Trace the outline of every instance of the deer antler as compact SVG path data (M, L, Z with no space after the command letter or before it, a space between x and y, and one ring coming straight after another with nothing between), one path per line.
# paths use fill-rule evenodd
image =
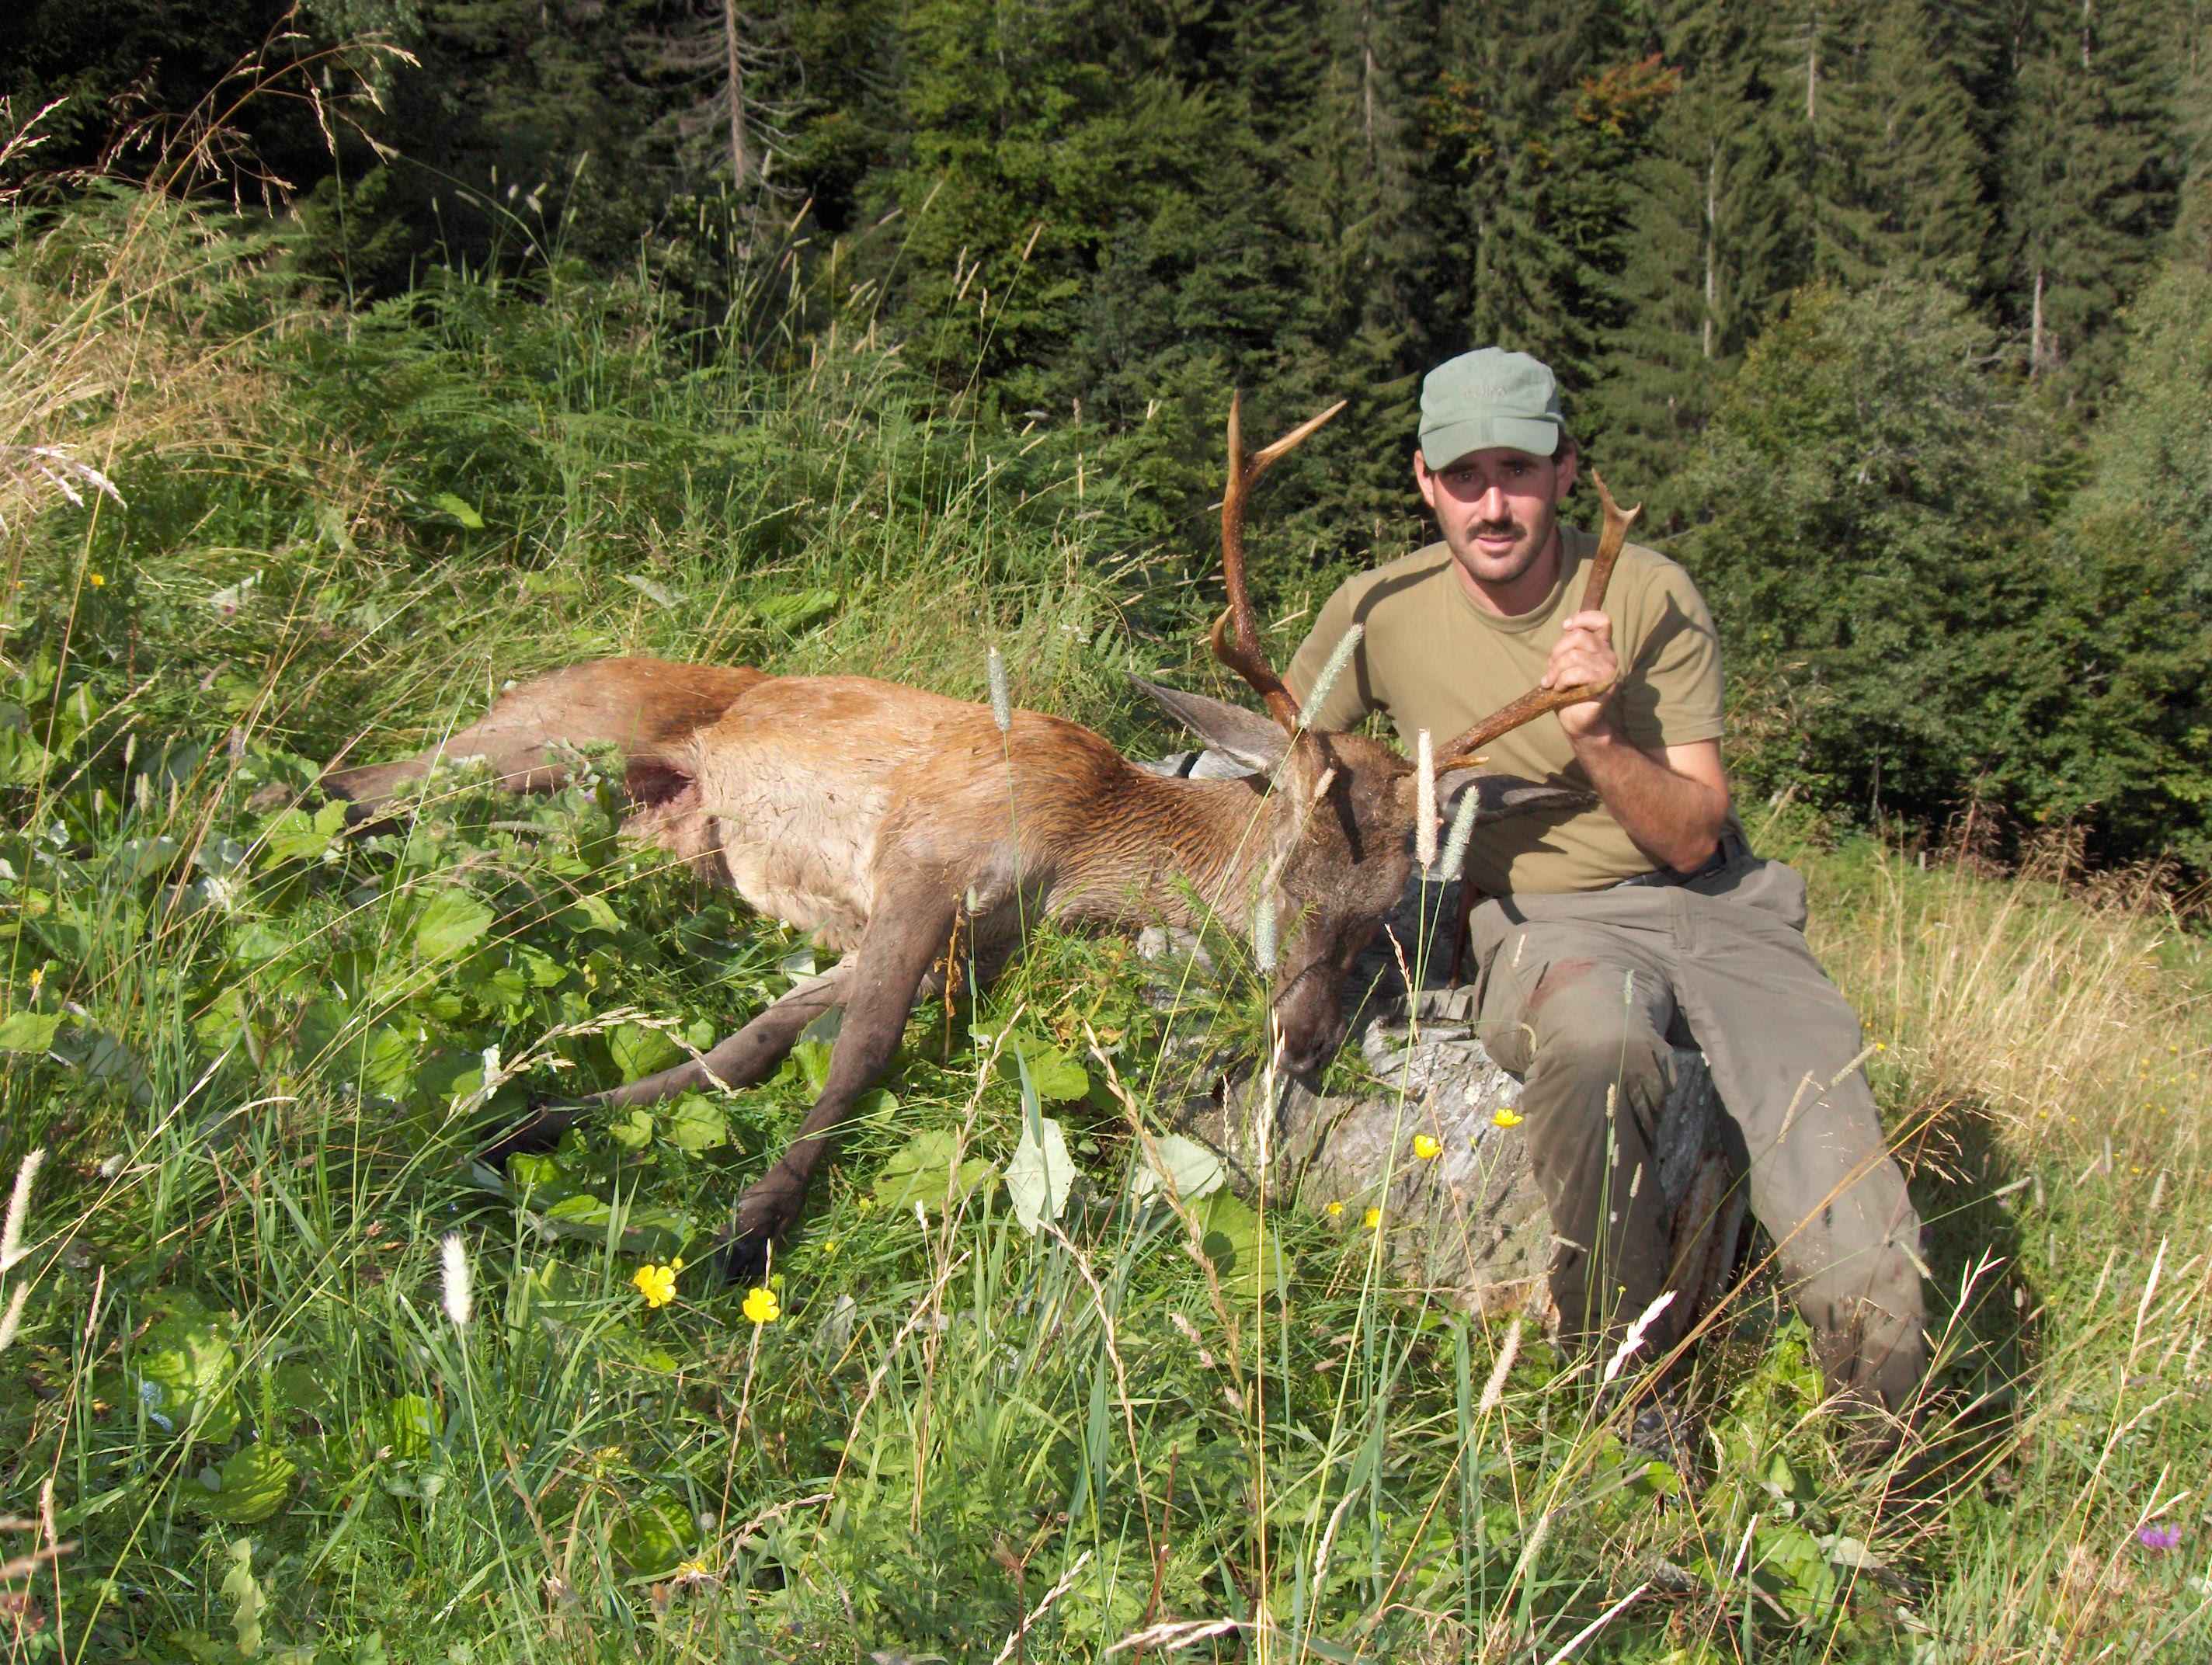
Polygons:
M1435 766L1439 771L1477 761L1473 755L1483 746L1542 714L1603 696L1613 684L1609 682L1548 690L1533 689L1468 730L1443 747ZM1579 611L1601 609L1611 572L1626 542L1629 527L1641 512L1641 504L1625 512L1619 507L1600 475L1593 469L1590 472L1602 506L1604 524L1597 550L1593 557Z
M1245 578L1243 533L1245 503L1251 489L1266 470L1341 411L1347 401L1340 401L1279 438L1246 460L1242 454L1240 395L1233 392L1227 431L1228 477L1222 508L1221 533L1223 568L1231 605L1213 625L1210 637L1212 650L1218 662L1238 674L1264 701L1272 716L1287 732L1296 731L1301 713L1297 701L1262 654ZM1233 621L1234 641L1227 634Z

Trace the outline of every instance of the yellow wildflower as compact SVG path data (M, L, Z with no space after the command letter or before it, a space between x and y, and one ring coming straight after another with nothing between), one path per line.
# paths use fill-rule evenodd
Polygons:
M743 1303L741 1310L745 1317L757 1326L775 1322L781 1316L781 1307L774 1292L768 1288L757 1286L750 1291Z
M1413 1143L1413 1152L1417 1158L1424 1161L1433 1160L1440 1155L1443 1148L1439 1141L1430 1134L1422 1133L1416 1136Z
M1494 1125L1501 1128L1510 1128L1520 1125L1525 1118L1510 1105L1500 1105L1493 1113L1492 1119Z
M1370 1206L1363 1214L1362 1225L1368 1230L1378 1230L1382 1221L1382 1210L1378 1206Z
M1340 1218L1344 1212L1344 1203L1340 1200L1332 1200L1326 1205L1325 1212L1331 1218Z
M88 574L88 582L91 586L95 588L103 587L106 580L102 574L93 572Z
M672 1302L675 1297L675 1282L678 1268L675 1265L659 1266L648 1263L641 1267L631 1280L651 1309L657 1309Z
M33 969L29 977L30 992L34 995L38 993L42 986L46 975L45 968L41 966Z
M821 1245L820 1253L825 1258L834 1257L839 1249L839 1240L833 1238L826 1239Z

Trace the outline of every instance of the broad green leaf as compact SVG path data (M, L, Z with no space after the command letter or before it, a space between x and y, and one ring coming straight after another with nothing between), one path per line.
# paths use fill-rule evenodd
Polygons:
M633 1151L643 1150L650 1144L654 1132L653 1116L648 1109L641 1107L632 1109L625 1116L607 1125L607 1133L611 1141L623 1148Z
M631 1206L620 1212L622 1228L617 1242L625 1252L665 1256L678 1251L693 1236L692 1217L684 1211L663 1206ZM570 1196L546 1209L542 1218L546 1229L557 1237L603 1244L617 1215L613 1203L587 1194Z
M13 786L34 786L50 772L52 763L46 749L26 732L11 728L0 728L0 784Z
M1280 1247L1272 1233L1264 1232L1259 1214L1233 1194L1223 1189L1208 1197L1195 1211L1201 1234L1201 1249L1224 1285L1245 1299L1272 1286Z
M901 1103L896 1094L886 1089L876 1088L864 1092L855 1100L853 1116L872 1126L887 1126L895 1118Z
M451 516L465 528L471 530L482 530L486 523L478 510L466 501L450 492L441 492L432 495L431 503Z
M818 1095L826 1085L833 1049L824 1042L802 1041L794 1044L789 1055L790 1061L810 1091Z
M667 1137L678 1148L694 1156L730 1143L727 1120L720 1107L691 1094L681 1098L668 1119Z
M1006 1184L1017 1218L1024 1229L1034 1235L1042 1222L1060 1218L1076 1176L1060 1122L1049 1118L1038 1118L1034 1127L1025 1123L1022 1138L1006 1170Z
M254 1546L250 1537L232 1541L227 1547L231 1565L218 1586L221 1594L232 1607L232 1620L237 1652L241 1658L251 1660L258 1657L263 1645L262 1616L267 1606L267 1595L251 1570Z
M293 1359L276 1365L268 1374L269 1391L277 1407L286 1413L319 1418L337 1403L332 1377L325 1366L303 1359Z
M692 1514L674 1499L663 1496L644 1501L629 1509L609 1534L607 1543L618 1560L634 1576L658 1576L673 1571L694 1540L696 1528Z
M549 955L536 949L526 946L518 950L518 962L531 984L538 987L552 987L562 981L569 975L567 969Z
M581 1193L584 1187L552 1153L516 1152L507 1158L507 1174L512 1186L534 1206L544 1207ZM650 1139L650 1115L641 1110L635 1113L647 1116L647 1140Z
M1082 1065L1066 1050L1023 1029L1014 1028L1004 1031L1002 1047L1023 1060L1037 1096L1046 1101L1068 1102L1086 1097L1090 1080ZM999 1038L999 1031L979 1026L969 1030L977 1041L989 1042Z
M1140 1158L1132 1186L1132 1200L1141 1205L1171 1187L1174 1195L1187 1206L1194 1204L1218 1190L1228 1180L1226 1164L1216 1152L1183 1135L1168 1134L1153 1140Z
M932 1211L943 1209L949 1192L956 1188L963 1198L994 1173L994 1164L979 1158L960 1162L956 1176L953 1163L957 1145L954 1133L934 1129L916 1134L889 1158L875 1182L872 1193L880 1204L906 1212L917 1202Z
M1796 1614L1810 1617L1832 1600L1837 1589L1837 1575L1814 1535L1797 1522L1763 1519L1754 1533L1752 1577Z
M1072 1102L1086 1097L1090 1088L1089 1076L1082 1064L1060 1048L1047 1048L1024 1060L1037 1096L1047 1102Z
M153 1326L139 1343L132 1362L133 1389L149 1420L169 1434L190 1431L206 1443L220 1443L234 1437L241 1417L230 1389L238 1363L223 1323L191 1303L185 1303Z
M320 857L343 825L347 805L343 800L331 800L312 815L299 808L288 809L264 824L262 842L264 865L276 866L295 860L311 860Z
M270 1518L284 1508L297 1474L296 1466L279 1450L261 1440L251 1441L219 1464L205 1467L185 1489L185 1498L198 1511L231 1524L253 1524Z
M621 580L658 605L665 608L678 606L684 598L653 579L642 575L624 574L619 575Z
M426 960L436 963L461 954L484 935L492 923L492 910L465 890L447 890L434 898L416 921L414 936L416 951Z
M578 929L595 929L615 933L620 930L619 919L604 896L595 893L587 893L580 896L563 916L573 927Z
M372 1030L362 1046L361 1084L368 1092L390 1098L404 1098L413 1085L420 1047L411 1034L395 1024L386 1024Z
M388 1448L392 1455L404 1460L418 1460L428 1456L443 1432L442 1419L434 1403L421 1395L396 1395L370 1418L374 1443L380 1448Z
M812 588L805 590L754 598L750 604L751 611L766 626L796 634L830 615L838 605L839 597L836 590Z
M41 1053L52 1048L61 1018L60 1013L48 1014L21 1010L0 1020L0 1052Z
M638 1024L624 1023L608 1032L608 1048L623 1081L634 1082L678 1063L684 1055L678 1044L661 1030Z

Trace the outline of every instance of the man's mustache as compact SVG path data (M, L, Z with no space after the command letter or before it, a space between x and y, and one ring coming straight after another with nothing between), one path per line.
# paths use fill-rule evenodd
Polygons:
M1479 537L1520 537L1524 530L1518 522L1510 520L1496 521L1480 521L1474 523L1470 529L1472 535Z

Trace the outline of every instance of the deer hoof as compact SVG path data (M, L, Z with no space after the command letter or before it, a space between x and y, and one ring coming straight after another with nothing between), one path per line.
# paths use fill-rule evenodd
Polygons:
M495 1169L501 1168L508 1156L520 1153L542 1153L552 1151L564 1133L579 1121L584 1111L573 1107L536 1104L524 1119L479 1148L478 1159Z
M761 1284L766 1279L774 1237L765 1231L738 1234L724 1241L716 1250L716 1261L726 1284L751 1285Z

